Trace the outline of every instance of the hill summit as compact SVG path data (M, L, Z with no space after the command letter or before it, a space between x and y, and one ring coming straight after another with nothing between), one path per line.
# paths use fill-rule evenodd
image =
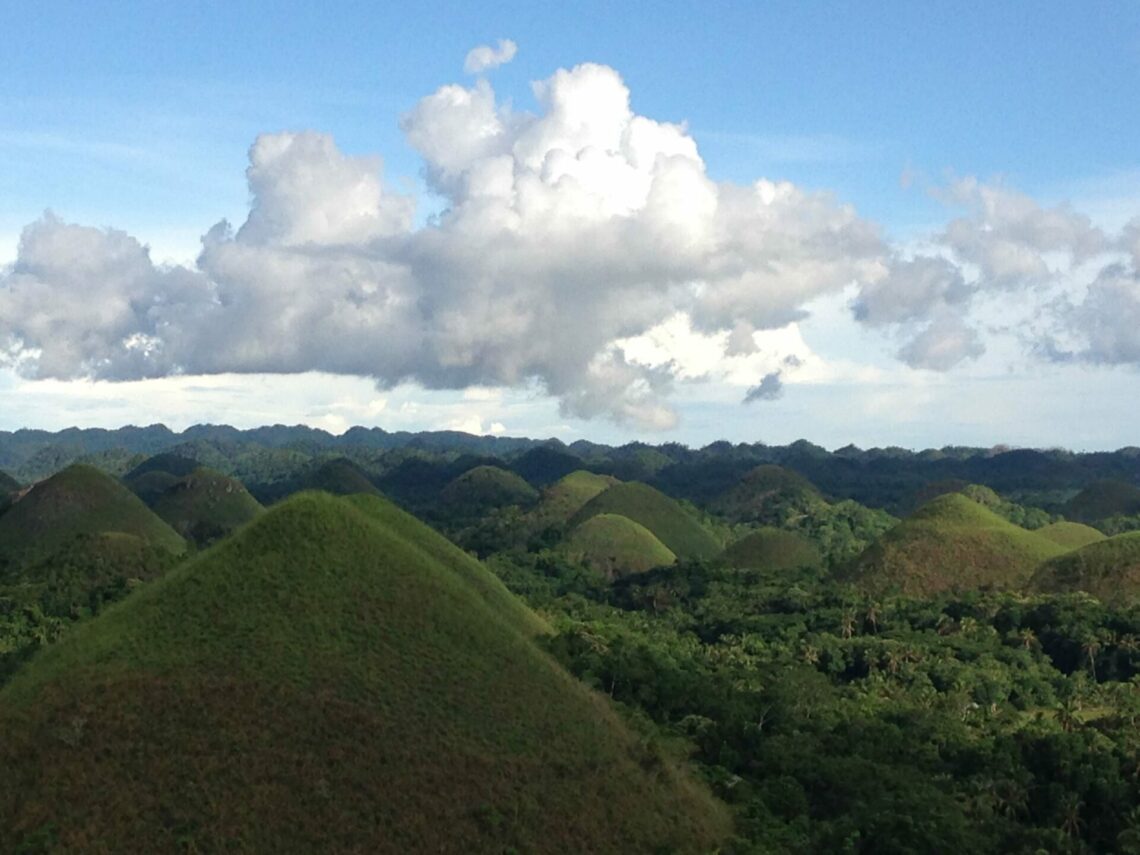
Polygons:
M630 733L602 698L575 681L533 643L526 608L504 609L506 590L472 574L472 563L430 530L380 498L305 493L287 500L212 548L141 589L38 655L0 694L0 851L36 845L49 850L327 852L711 852L729 831L723 809L709 795Z
M584 504L568 521L568 528L572 529L594 516L601 514L616 514L626 517L644 527L679 558L709 558L719 553L720 547L715 538L701 525L700 521L675 501L654 488L640 482L620 482L606 489Z

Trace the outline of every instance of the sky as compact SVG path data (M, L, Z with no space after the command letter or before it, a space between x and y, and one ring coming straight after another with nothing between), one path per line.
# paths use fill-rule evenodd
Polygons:
M356 424L399 430L441 429L614 442L813 441L828 447L990 445L1108 449L1134 444L1140 396L1140 5L1133 3L543 3L385 4L329 3L6 3L0 10L0 266L0 427L304 423L338 432Z

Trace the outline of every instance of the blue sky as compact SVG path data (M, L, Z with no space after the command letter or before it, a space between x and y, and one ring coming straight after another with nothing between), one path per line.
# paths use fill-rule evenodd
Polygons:
M340 398L368 401L356 409L325 397L337 359L282 360L282 375L264 380L282 411L220 402L217 384L186 396L186 377L146 380L80 365L49 371L26 361L0 378L1 427L144 421L193 422L198 412L226 421L307 421L336 429L357 420L405 429L463 425L519 433L707 442L719 438L940 445L961 442L1108 447L1132 443L1126 412L1116 421L1113 402L1138 391L1134 344L1124 332L1105 339L1094 310L1125 318L1133 307L1104 301L1128 298L1136 283L1121 228L1140 213L1137 88L1140 77L1140 4L983 3L419 4L414 11L374 3L61 3L5 4L0 19L8 48L0 57L0 262L16 262L0 290L32 287L15 275L20 232L50 208L65 224L120 229L150 248L154 262L178 262L207 278L222 274L194 267L202 235L223 217L239 228L250 213L249 150L260 134L313 131L329 135L343 158L382 157L385 190L415 197L412 231L464 202L433 178L399 123L426 97L447 84L476 85L462 67L469 49L507 37L519 46L514 60L484 72L500 110L543 115L530 84L589 61L613 69L628 89L632 113L663 123L684 123L709 181L747 188L760 177L826 193L878 233L887 266L918 253L954 261L972 293L968 312L948 298L916 315L902 272L877 292L893 299L870 331L845 311L866 292L867 265L805 292L795 308L811 310L794 330L806 343L795 359L818 356L827 370L753 366L783 380L781 397L742 407L740 367L710 369L699 379L676 369L662 398L677 418L632 416L607 393L604 405L562 366L544 362L524 377L499 362L457 372L450 355L429 370L377 368L376 376L410 379L377 391L370 377L341 377ZM1042 258L1051 275L1017 284L979 254L976 234L1000 234ZM957 335L956 362L928 356L902 365L894 355L933 327ZM780 312L750 296L745 319L774 359ZM1028 200L1042 212L1032 228L1023 212L993 222L987 187ZM25 295L0 306L0 327L36 350L23 313L34 303ZM1050 211L1077 212L1104 237L1073 237L1042 225ZM930 399L929 418L867 403L914 388ZM194 376L230 377L254 399L246 362L232 358ZM976 235L956 242L935 238L961 216L971 220ZM998 417L990 397L1027 401L1015 416ZM57 285L51 299L84 302L83 285ZM1071 304L1065 320L1040 320L1060 299ZM164 412L153 383L179 388ZM1035 308L1013 325L1004 302ZM1064 360L1039 358L1057 340L1067 349ZM1100 272L1123 262L1126 275L1108 284ZM1086 424L1089 409L1105 412L1100 424ZM81 337L87 333L60 321L56 328ZM82 381L84 371L114 382ZM166 375L185 373L186 358Z

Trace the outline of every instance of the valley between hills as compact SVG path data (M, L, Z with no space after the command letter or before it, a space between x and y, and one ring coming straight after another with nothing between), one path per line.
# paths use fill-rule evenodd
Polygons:
M356 428L338 437L312 428L199 426L180 433L158 427L0 433L0 851L18 853L218 852L757 853L800 852L1140 852L1140 448L1090 454L1020 449L824 449L810 443L623 446Z

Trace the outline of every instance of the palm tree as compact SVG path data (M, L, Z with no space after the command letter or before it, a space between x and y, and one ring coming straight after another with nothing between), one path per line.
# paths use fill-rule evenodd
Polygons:
M1076 793L1068 793L1061 803L1061 831L1070 837L1076 837L1080 835L1080 830L1084 823L1080 815L1083 805Z

